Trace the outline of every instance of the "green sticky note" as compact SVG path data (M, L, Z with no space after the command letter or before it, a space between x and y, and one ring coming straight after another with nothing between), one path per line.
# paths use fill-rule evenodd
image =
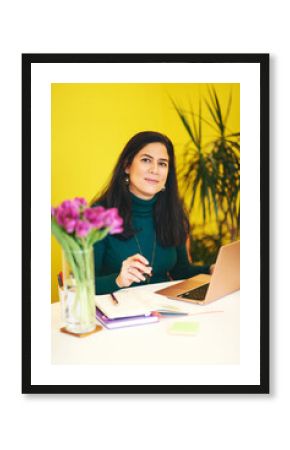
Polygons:
M168 330L170 333L175 334L191 335L195 335L198 332L199 328L199 323L194 321L183 321L185 322L179 321L181 322L176 322L171 325Z

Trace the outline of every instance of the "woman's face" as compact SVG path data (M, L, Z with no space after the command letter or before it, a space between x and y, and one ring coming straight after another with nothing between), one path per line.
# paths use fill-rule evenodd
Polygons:
M169 158L166 147L164 144L157 142L146 144L136 155L130 166L127 167L125 171L129 176L129 191L141 199L147 200L151 199L156 194L164 187L166 182L169 168Z

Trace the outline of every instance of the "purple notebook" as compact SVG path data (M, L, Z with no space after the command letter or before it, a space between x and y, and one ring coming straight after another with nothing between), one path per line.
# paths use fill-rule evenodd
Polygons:
M149 314L151 315L145 316L146 315L129 317L122 318L110 319L106 316L97 308L96 309L96 317L99 322L107 328L110 329L126 327L147 324L157 322L159 321L159 318L155 315Z

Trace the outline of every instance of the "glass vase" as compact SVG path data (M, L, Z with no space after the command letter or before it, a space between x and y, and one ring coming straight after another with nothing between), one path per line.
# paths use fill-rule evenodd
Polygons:
M61 297L62 307L62 321L67 332L78 334L87 333L94 330L96 326L96 312L94 299L95 291L94 268L93 247L81 249L70 249L62 250L63 282L63 289Z

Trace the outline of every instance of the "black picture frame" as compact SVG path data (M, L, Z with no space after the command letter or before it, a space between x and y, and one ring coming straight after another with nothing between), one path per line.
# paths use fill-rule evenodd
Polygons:
M123 394L248 394L269 393L269 58L269 54L236 54L227 54L22 54L22 61L22 393L45 393ZM260 383L255 385L131 385L42 385L32 384L31 377L31 286L33 282L31 278L31 68L34 63L40 64L53 63L71 64L98 63L189 63L193 64L197 63L212 64L231 63L258 64L260 68L260 250Z

